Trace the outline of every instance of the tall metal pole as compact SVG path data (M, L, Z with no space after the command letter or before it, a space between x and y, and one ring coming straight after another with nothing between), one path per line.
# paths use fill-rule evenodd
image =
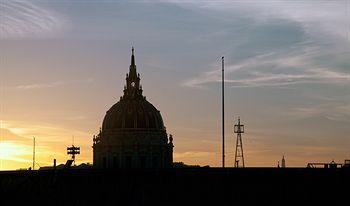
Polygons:
M35 168L35 136L33 139L33 171Z
M222 166L224 169L225 165L225 138L224 134L225 130L224 125L224 57L222 57Z

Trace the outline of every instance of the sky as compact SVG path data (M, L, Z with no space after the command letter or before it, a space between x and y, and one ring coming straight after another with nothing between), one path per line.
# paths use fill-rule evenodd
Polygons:
M237 1L233 0L208 1L192 0L119 0L0 0L0 171L31 167L33 137L36 137L36 167L51 165L55 157L62 164L69 158L66 154L66 147L73 142L81 147L81 154L77 158L77 163L92 162L92 136L98 132L106 111L120 99L130 63L131 46L135 47L136 62L146 98L161 112L168 133L174 134L174 160L188 164L221 166L221 56L225 57L225 107L226 165L233 166L235 141L233 126L239 116L244 126L243 143L246 166L275 167L284 154L287 166L304 167L309 162L329 162L333 160L341 163L350 156L350 1L300 0L296 1L262 0Z

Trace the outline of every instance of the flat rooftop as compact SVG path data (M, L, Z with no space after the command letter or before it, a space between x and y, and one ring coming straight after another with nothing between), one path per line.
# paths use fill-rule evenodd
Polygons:
M222 205L247 205L252 204L267 205L282 205L286 204L305 205L314 205L322 203L328 203L332 205L341 204L348 199L350 182L350 168L344 168L231 168L174 168L170 169L119 169L115 170L85 169L18 171L0 171L0 187L2 199L14 195L21 198L9 199L14 203L26 204L30 203L56 205L150 205L197 205L201 204Z

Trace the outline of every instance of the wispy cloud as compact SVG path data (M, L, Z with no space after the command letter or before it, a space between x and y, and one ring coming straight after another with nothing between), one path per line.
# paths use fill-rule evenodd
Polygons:
M239 63L227 66L226 71L229 77L225 81L230 85L234 87L249 87L272 86L279 86L303 83L350 83L350 73L341 72L336 70L318 65L312 62L313 51L301 51L299 55L292 52L289 52L285 54L281 54L271 53L263 55L258 55L247 59ZM221 81L221 70L213 70L211 71L205 72L197 77L188 80L183 83L184 86L195 87L201 87L205 84L219 82Z
M83 80L67 81L58 81L46 83L38 83L28 84L18 85L17 84L16 89L25 90L41 89L48 88L52 88L59 87L75 83L83 83L90 84L94 82L94 80L92 79L85 79L87 80Z
M294 117L300 119L307 119L317 117L322 117L330 120L337 121L346 121L349 119L350 115L350 104L342 102L336 102L332 101L334 102L323 103L316 105L305 106L303 107L292 108L287 112L285 113L290 117Z
M350 82L350 73L340 65L347 65L348 47L350 40L349 26L350 22L349 1L325 1L319 2L304 0L306 1L260 1L256 0L250 1L222 1L168 0L167 2L198 11L205 11L208 16L212 15L225 22L225 27L218 31L221 39L226 39L227 44L225 48L215 48L224 53L228 60L235 61L235 63L226 65L227 76L226 82L233 87L245 87L278 86L306 83L329 83L338 84ZM192 87L201 87L208 84L221 81L220 62L218 61L211 64L195 77L185 81L182 85ZM234 21L238 18L248 19L251 21ZM338 62L333 64L329 63L336 58ZM242 28L235 31L229 28Z
M87 132L83 131L64 128L55 125L39 123L29 123L18 121L3 121L1 127L1 135L4 140L10 140L19 141L26 138L30 139L34 136L42 139L46 142L63 142L65 141L70 142L71 138L73 134L78 138L83 138L87 136L90 136ZM89 145L89 142L84 142ZM4 132L7 130L8 132Z
M209 10L219 10L219 11L233 14L237 12L244 12L249 13L249 17L253 18L257 21L260 22L268 20L272 18L285 19L297 22L303 25L303 28L310 34L317 36L331 35L337 38L340 38L348 42L350 41L349 33L350 5L349 1L345 0L323 1L314 1L310 0L298 1L276 0L270 1L253 0L245 1L234 1L230 0L210 1L184 0L167 0L167 2L173 3L185 7Z
M215 155L216 154L212 152L198 151L185 151L187 152L178 153L178 152L174 154L174 157L177 158L201 158Z
M17 89L26 90L34 89L49 88L58 87L66 84L66 82L62 81L56 81L58 82L46 83L34 84L20 85L16 86Z
M61 15L49 9L30 1L10 0L2 0L0 3L0 38L10 38L33 37L37 37L48 36L53 35L63 29L65 25L65 18Z

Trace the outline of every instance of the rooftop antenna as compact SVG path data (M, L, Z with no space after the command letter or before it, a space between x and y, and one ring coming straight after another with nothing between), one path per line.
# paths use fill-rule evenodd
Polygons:
M225 138L224 134L225 130L224 125L224 56L222 56L222 166L224 169L225 165Z
M244 125L241 125L240 120L240 118L238 118L238 124L234 125L234 133L238 134L237 135L236 143L235 156L235 160L234 165L236 168L241 167L245 167L244 161L243 148L242 138L241 134L244 133Z
M78 154L80 154L80 147L78 147L74 146L74 136L72 136L72 145L71 147L67 147L67 154L70 155L71 155L71 157L74 163L74 167L75 165L75 156Z
M32 167L34 171L35 168L35 145L36 141L35 143L35 137L33 137L33 162L32 165L33 163Z

